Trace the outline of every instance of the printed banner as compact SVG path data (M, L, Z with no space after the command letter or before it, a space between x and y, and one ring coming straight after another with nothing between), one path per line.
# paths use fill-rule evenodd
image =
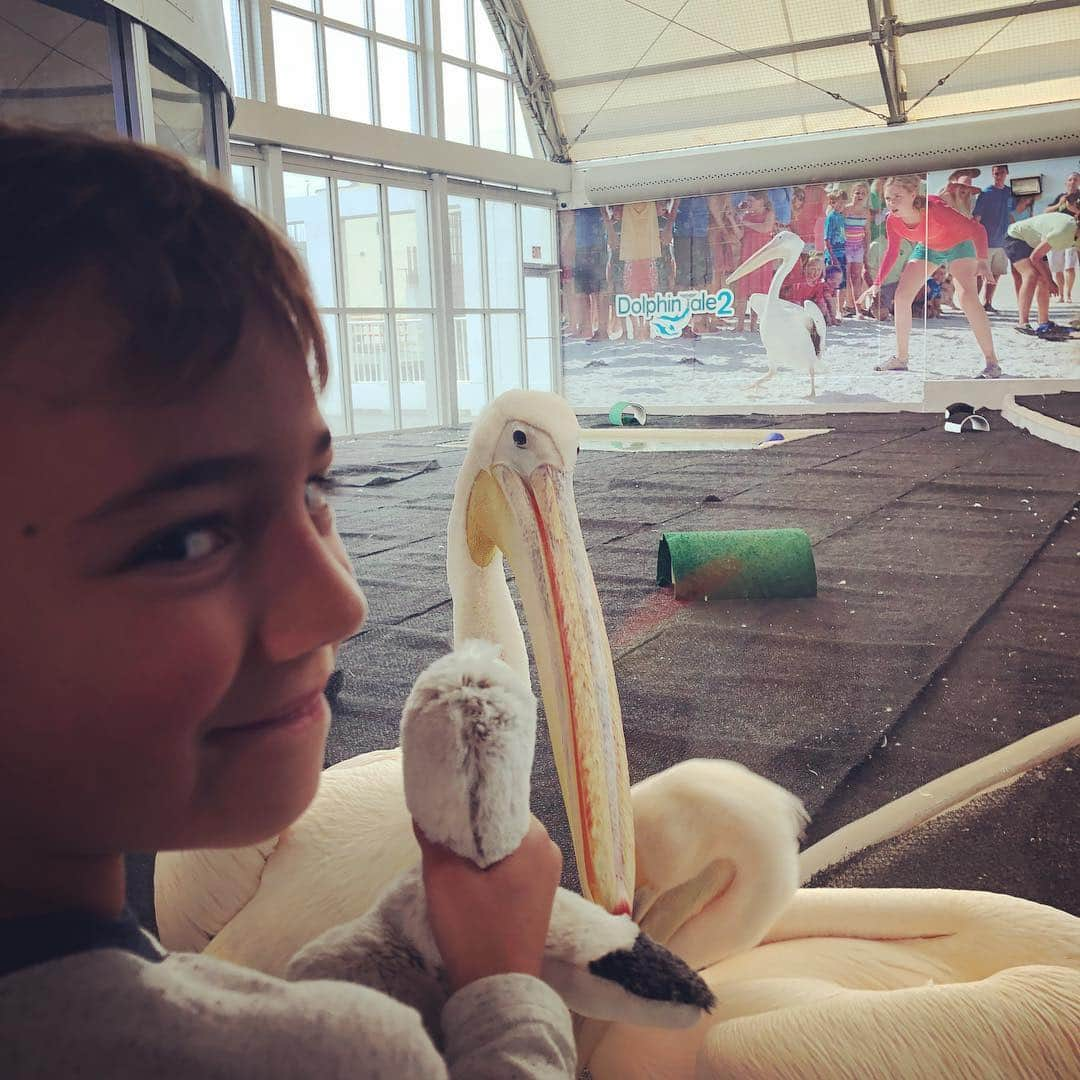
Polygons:
M562 281L564 392L574 406L606 410L612 401L630 399L651 406L742 407L921 402L926 379L1037 377L1080 378L1080 342L1073 341L1070 324L1080 313L1076 275L1075 216L1071 198L1080 182L1068 159L958 169L922 176L893 176L586 208L559 214Z

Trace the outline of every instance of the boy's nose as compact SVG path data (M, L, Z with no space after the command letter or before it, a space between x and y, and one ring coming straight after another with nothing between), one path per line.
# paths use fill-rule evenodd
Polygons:
M367 616L367 602L336 531L324 536L308 519L280 524L273 540L269 541L270 553L263 566L260 584L262 595L260 635L264 652L271 661L284 662L296 659L327 645L334 646L359 631Z

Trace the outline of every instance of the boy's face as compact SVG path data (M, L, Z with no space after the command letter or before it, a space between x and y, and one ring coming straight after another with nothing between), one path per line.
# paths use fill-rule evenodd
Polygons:
M5 512L0 530L0 586L7 615L0 623L0 784L6 812L0 815L0 845L59 857L184 847L241 845L274 835L299 815L315 794L330 716L322 691L333 668L336 645L361 627L367 609L322 494L312 481L330 465L329 437L316 405L302 358L279 329L253 315L230 365L186 400L162 406L101 403L60 409L37 395L74 388L56 381L77 356L82 384L101 383L100 359L114 343L93 302L73 301L62 320L38 320L0 372L0 486ZM158 493L134 497L151 479L161 482Z

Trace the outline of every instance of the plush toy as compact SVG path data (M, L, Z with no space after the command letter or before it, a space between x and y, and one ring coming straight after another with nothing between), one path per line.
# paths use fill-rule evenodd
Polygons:
M487 642L471 641L429 666L416 682L406 702L402 719L403 770L407 807L426 837L485 868L516 851L530 826L529 788L536 729L536 701L530 690L498 656L498 649ZM653 941L626 915L614 916L569 890L557 890L541 975L579 1016L647 1026L675 1028L692 1026L713 1006L713 996L700 977L675 955ZM418 1009L435 1042L440 1045L439 1017L449 992L439 953L427 920L424 889L419 867L400 875L365 917L325 933L296 955L288 971L291 977L344 979L378 989Z

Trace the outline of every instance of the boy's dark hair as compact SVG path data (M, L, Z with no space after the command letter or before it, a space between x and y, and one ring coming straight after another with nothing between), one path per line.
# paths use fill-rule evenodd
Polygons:
M134 141L50 130L0 125L0 203L6 210L3 242L0 246L0 327L8 326L32 304L40 318L46 301L63 317L64 291L90 282L128 330L113 364L117 377L105 389L110 396L125 389L135 396L164 399L197 385L231 360L247 313L257 307L294 337L300 352L313 358L320 387L327 379L327 356L323 332L305 273L285 238L223 189L201 178L181 158Z
M827 266L825 272L825 276L827 277L832 274L843 275L843 269L834 263Z

